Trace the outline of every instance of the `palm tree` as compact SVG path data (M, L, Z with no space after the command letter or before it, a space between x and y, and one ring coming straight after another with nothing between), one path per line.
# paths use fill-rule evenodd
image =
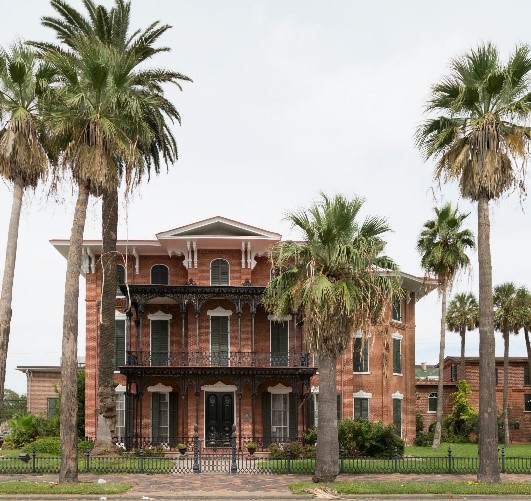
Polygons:
M465 380L465 340L466 330L471 331L477 328L479 324L479 311L476 297L471 293L458 293L450 302L446 317L447 326L450 331L458 333L461 338L460 363L460 380Z
M518 46L505 65L501 63L497 48L488 42L453 60L451 74L434 86L426 108L428 112L440 115L428 119L417 129L416 142L426 158L436 158L435 177L442 181L459 180L461 195L478 203L479 315L480 354L479 414L480 418L478 482L500 482L498 461L497 422L494 376L495 363L490 240L489 201L498 198L516 183L521 172L514 161L526 156L531 131L525 124L531 110L531 97L528 83L531 70L531 60L528 46ZM523 178L517 185L523 187Z
M11 308L21 208L24 192L28 188L35 188L40 180L44 178L48 169L48 160L39 136L40 116L38 106L38 96L46 87L47 68L39 64L32 50L20 43L16 43L8 51L0 48L0 175L8 181L13 183L12 207L7 237L5 262L0 300L0 412L3 401L8 347L12 312Z
M157 175L160 170L160 156L167 165L177 160L177 144L166 120L181 122L178 111L164 96L161 83L173 83L181 90L179 81L191 79L179 73L162 69L138 71L137 67L153 56L168 49L164 47L153 47L158 40L171 26L154 22L147 29L130 34L130 2L116 0L113 8L109 10L91 0L83 0L88 16L84 17L80 12L60 0L52 0L51 4L58 14L59 18L43 17L43 24L55 30L60 41L73 51L77 50L75 40L80 37L94 37L118 54L125 67L122 76L131 79L130 85L143 88L142 103L137 98L127 104L144 106L142 118L152 140L136 145L134 135L130 139L140 153L147 169L153 166ZM112 446L115 433L116 409L114 385L114 357L116 275L116 248L118 217L118 184L102 188L102 249L101 264L104 275L99 332L98 403L96 450L109 450ZM120 171L122 166L119 160L115 168ZM131 96L125 95L121 97L127 100Z
M339 194L331 198L323 194L321 200L307 209L289 213L287 218L303 235L302 242L289 241L281 243L273 249L271 256L272 268L278 271L265 290L265 306L276 315L280 316L296 310L303 321L309 350L319 356L319 375L320 397L318 412L319 430L314 481L333 481L338 473L338 458L339 454L336 407L336 361L344 352L356 331L370 332L380 320L386 308L400 292L400 285L393 260L381 254L385 245L382 237L390 230L386 220L378 217L367 217L361 225L357 220L364 200L359 198L348 199ZM383 269L393 271L389 274L381 273Z
M435 219L426 221L417 243L417 249L421 255L421 265L429 275L434 275L438 281L438 287L441 298L440 346L439 353L439 377L437 399L436 424L433 442L433 448L439 448L441 440L443 411L443 373L445 346L446 318L446 307L448 292L456 275L460 270L469 266L470 262L467 251L475 247L473 233L467 229L462 229L462 224L469 214L459 213L458 209L453 207L451 203L447 203L440 208L434 208Z
M495 329L501 332L504 340L504 365L503 388L503 408L504 444L507 448L510 442L508 415L508 393L509 389L508 382L509 356L509 336L511 332L518 332L521 324L518 312L518 302L520 294L514 283L508 282L495 287L493 295Z
M531 295L526 287L519 287L517 291L516 307L512 314L516 316L516 328L523 328L528 359L528 374L531 375L531 346L529 332L531 328Z

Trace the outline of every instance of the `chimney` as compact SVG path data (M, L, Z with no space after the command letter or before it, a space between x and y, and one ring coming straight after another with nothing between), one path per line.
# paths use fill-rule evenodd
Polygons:
M427 371L427 364L426 362L422 362L421 365L423 371Z

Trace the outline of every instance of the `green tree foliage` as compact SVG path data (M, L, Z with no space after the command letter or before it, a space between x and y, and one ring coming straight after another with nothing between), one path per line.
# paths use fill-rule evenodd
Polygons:
M452 395L453 402L452 411L448 418L448 424L456 435L468 434L470 428L469 423L475 422L478 416L477 411L470 405L469 398L471 387L467 381L463 380L458 382L457 387L457 391Z
M0 416L0 422L8 420L17 415L25 414L27 411L27 399L26 395L20 394L20 395L14 391L7 388L4 392L3 405L1 409Z

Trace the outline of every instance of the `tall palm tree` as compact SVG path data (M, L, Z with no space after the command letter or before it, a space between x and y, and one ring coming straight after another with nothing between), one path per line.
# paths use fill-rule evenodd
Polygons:
M520 295L514 283L508 282L499 285L494 288L493 298L494 310L494 319L495 329L501 332L504 340L504 364L503 387L503 405L504 445L509 447L510 441L508 410L508 397L509 385L508 380L509 358L509 337L511 332L519 332L521 321L518 314L518 303Z
M440 208L434 208L435 218L426 222L417 242L417 249L421 255L421 264L428 274L436 277L441 300L440 344L439 355L439 377L437 399L436 424L433 442L433 448L439 448L441 440L443 411L443 372L445 348L446 316L446 307L448 292L456 275L460 270L469 266L470 262L467 251L475 247L474 237L470 230L462 228L462 222L470 215L461 213L448 202Z
M47 68L39 64L32 50L21 43L16 43L8 50L0 49L0 176L13 184L12 207L7 237L5 261L0 299L0 411L3 401L8 347L12 312L11 308L20 217L24 191L28 188L35 188L38 182L45 177L48 169L48 159L39 136L40 115L38 105L38 95L46 89Z
M470 293L459 293L450 301L447 312L446 319L447 326L450 331L458 333L461 338L460 363L460 380L465 380L465 342L466 330L471 331L477 328L479 324L479 309L477 300L474 294Z
M416 142L426 158L436 158L435 177L442 181L459 180L461 195L478 203L478 231L480 367L479 413L480 417L478 482L500 482L498 461L497 423L494 376L495 362L490 241L489 201L498 198L518 181L520 170L515 161L526 156L531 131L525 124L531 110L531 96L529 92L529 80L531 69L531 59L528 46L517 46L506 64L501 63L497 48L488 42L451 61L451 74L434 86L426 108L434 117L428 119L417 129Z
M80 37L95 37L107 47L116 51L125 66L122 77L134 77L129 84L143 90L143 127L150 129L151 142L136 144L134 136L129 139L140 152L148 170L153 166L156 173L160 172L160 156L167 165L177 160L177 145L167 120L180 122L179 112L165 97L161 83L171 83L181 89L179 81L191 79L179 73L163 69L138 71L137 67L158 53L169 50L165 47L154 47L155 42L171 27L154 22L145 29L130 33L130 1L115 0L114 7L110 10L89 0L82 1L87 12L85 16L61 0L52 0L51 4L59 17L43 17L43 24L53 29L61 42L73 51L77 50L75 40ZM114 383L115 316L116 270L116 248L118 217L118 183L102 189L102 248L101 265L105 279L103 283L99 333L98 402L96 450L108 450L112 447L115 434L116 410ZM121 171L122 165L118 160L116 168ZM138 105L139 101L135 100L129 104Z
M382 237L390 230L386 220L378 217L367 217L361 225L358 220L364 199L356 198L348 199L341 195L330 197L323 194L321 200L307 209L289 213L287 218L303 235L302 242L289 241L281 243L273 249L271 256L272 265L278 272L265 290L265 306L276 315L284 315L296 309L303 320L309 350L319 356L319 434L314 481L333 481L338 473L338 458L339 454L336 407L336 361L344 352L356 331L370 332L380 320L385 309L401 291L395 265L390 258L382 255L385 244ZM382 273L381 269L392 270L391 274Z
M516 307L513 313L516 318L516 326L518 329L523 328L524 332L525 341L528 360L528 373L531 378L531 345L529 333L531 326L531 295L526 287L519 287L517 291Z

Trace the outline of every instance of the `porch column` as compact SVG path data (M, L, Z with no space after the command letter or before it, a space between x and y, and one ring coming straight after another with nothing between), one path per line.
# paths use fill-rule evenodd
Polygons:
M256 305L253 298L253 300L250 305L251 321L251 347L252 357L253 363L255 358L254 356L255 346L254 348L255 330L255 321L256 309Z
M242 298L238 297L237 307L236 311L238 318L238 348L239 358L241 355L241 318L242 312L241 299Z

